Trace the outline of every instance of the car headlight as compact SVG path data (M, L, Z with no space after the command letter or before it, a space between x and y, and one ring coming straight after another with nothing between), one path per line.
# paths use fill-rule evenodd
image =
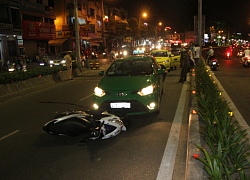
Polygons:
M101 97L105 95L105 91L98 87L95 87L94 92L95 95Z
M55 62L51 60L50 59L49 63L52 64Z
M62 64L66 63L66 60L62 60L61 63L64 63Z
M127 51L123 51L123 55L126 56L127 55Z
M149 86L144 88L139 91L138 92L139 95L144 96L148 95L153 93L154 89L154 86L152 85Z

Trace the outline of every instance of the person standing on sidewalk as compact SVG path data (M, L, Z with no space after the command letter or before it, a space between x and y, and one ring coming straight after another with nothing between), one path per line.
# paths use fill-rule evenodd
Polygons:
M200 57L200 48L197 43L196 45L195 43L194 52L194 56L195 64L197 65L199 61Z
M189 70L189 60L190 58L187 50L185 50L185 49L182 45L180 55L181 69L182 67L181 72L180 79L176 82L180 83L184 83L182 82L186 81L186 77Z
M72 53L68 52L67 55L64 56L64 58L66 61L67 68L68 72L68 79L70 80L74 79L72 77L72 59L70 55Z

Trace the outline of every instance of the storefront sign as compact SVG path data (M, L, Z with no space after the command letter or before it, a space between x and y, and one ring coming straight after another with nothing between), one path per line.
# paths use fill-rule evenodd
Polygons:
M68 38L72 36L72 32L70 31L57 31L56 34L56 38Z
M23 29L23 39L31 39L42 40L46 40L55 39L56 36L55 31L55 25L53 24L39 22L29 21L25 21L25 19L22 23Z
M0 34L13 34L13 25L11 24L0 23Z

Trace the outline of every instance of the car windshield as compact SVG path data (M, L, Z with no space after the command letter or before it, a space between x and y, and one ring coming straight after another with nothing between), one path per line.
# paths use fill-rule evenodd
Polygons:
M159 51L157 52L153 52L151 53L153 57L168 57L168 53L163 51Z
M152 65L150 61L146 60L122 60L120 61L115 61L106 72L107 76L132 76L145 75L149 75L153 73Z
M61 53L56 57L59 58L64 58L65 55L67 55L67 52L63 52Z

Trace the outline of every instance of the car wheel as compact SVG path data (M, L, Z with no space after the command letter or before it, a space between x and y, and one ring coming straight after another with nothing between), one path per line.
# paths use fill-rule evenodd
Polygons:
M159 114L160 113L161 99L163 91L159 94L157 102L157 107L156 114Z

